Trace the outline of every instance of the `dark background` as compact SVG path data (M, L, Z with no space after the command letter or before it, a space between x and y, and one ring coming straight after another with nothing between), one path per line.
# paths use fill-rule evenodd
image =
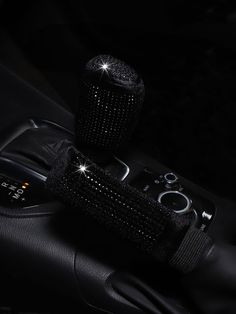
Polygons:
M134 139L135 144L177 172L219 195L236 199L235 189L236 167L236 89L236 8L231 2L223 0L207 1L151 1L132 2L128 1L77 1L73 0L57 1L9 1L2 1L0 13L1 17L0 55L2 61L26 79L65 106L74 111L78 103L78 81L82 65L91 57L99 53L111 54L126 61L135 67L143 76L146 87L146 100L140 123Z
M203 1L195 0L169 1L125 1L57 0L26 1L0 0L0 61L19 75L62 105L73 111L78 105L78 84L82 66L92 57L100 53L111 54L128 62L142 74L146 87L146 99L139 126L133 140L134 144L184 176L219 195L236 200L235 186L236 170L236 34L236 5L227 0ZM49 296L53 308L41 308L41 299L33 292L32 283L25 282L24 287L17 283L1 289L1 299L0 313L19 313L19 303L27 313L32 313L32 308L44 313L72 313L73 304L66 308L53 309L56 300ZM12 304L12 294L18 296L16 310ZM35 298L26 290L27 286ZM3 301L11 306L3 306Z

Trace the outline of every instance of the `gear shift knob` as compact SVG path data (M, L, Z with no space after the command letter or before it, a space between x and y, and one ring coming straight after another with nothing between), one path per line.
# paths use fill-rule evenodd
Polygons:
M79 102L77 113L76 128L76 143L78 147L84 146L96 149L113 152L117 150L124 145L131 136L137 123L140 111L144 98L144 85L142 80L135 70L123 62L109 55L99 55L88 62L85 67L81 80Z

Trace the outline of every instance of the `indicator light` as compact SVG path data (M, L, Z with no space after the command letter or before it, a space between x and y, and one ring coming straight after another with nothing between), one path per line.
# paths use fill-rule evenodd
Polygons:
M29 184L28 182L24 182L22 185L23 190L24 189L28 189L26 188L30 185Z

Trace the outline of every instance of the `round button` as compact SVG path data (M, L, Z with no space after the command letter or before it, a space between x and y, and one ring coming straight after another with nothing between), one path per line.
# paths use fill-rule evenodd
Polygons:
M191 200L184 194L178 191L165 191L159 195L158 200L159 202L168 208L171 209L177 213L184 213L188 212L191 206Z
M175 183L178 179L178 177L173 173L168 173L164 175L164 177L167 182L167 183L171 184Z

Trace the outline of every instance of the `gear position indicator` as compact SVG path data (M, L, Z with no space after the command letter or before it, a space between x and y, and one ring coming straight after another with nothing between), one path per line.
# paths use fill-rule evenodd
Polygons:
M17 180L4 174L0 174L0 192L1 206L8 208L25 208L39 204L43 200L47 201L50 199L45 192L42 195L42 187L37 182L33 181L32 182L21 180L23 181Z
M1 175L0 176L0 190L1 200L5 199L8 205L10 204L16 206L22 206L26 201L28 193L29 193L30 185L28 182L21 182L17 181L5 176Z

